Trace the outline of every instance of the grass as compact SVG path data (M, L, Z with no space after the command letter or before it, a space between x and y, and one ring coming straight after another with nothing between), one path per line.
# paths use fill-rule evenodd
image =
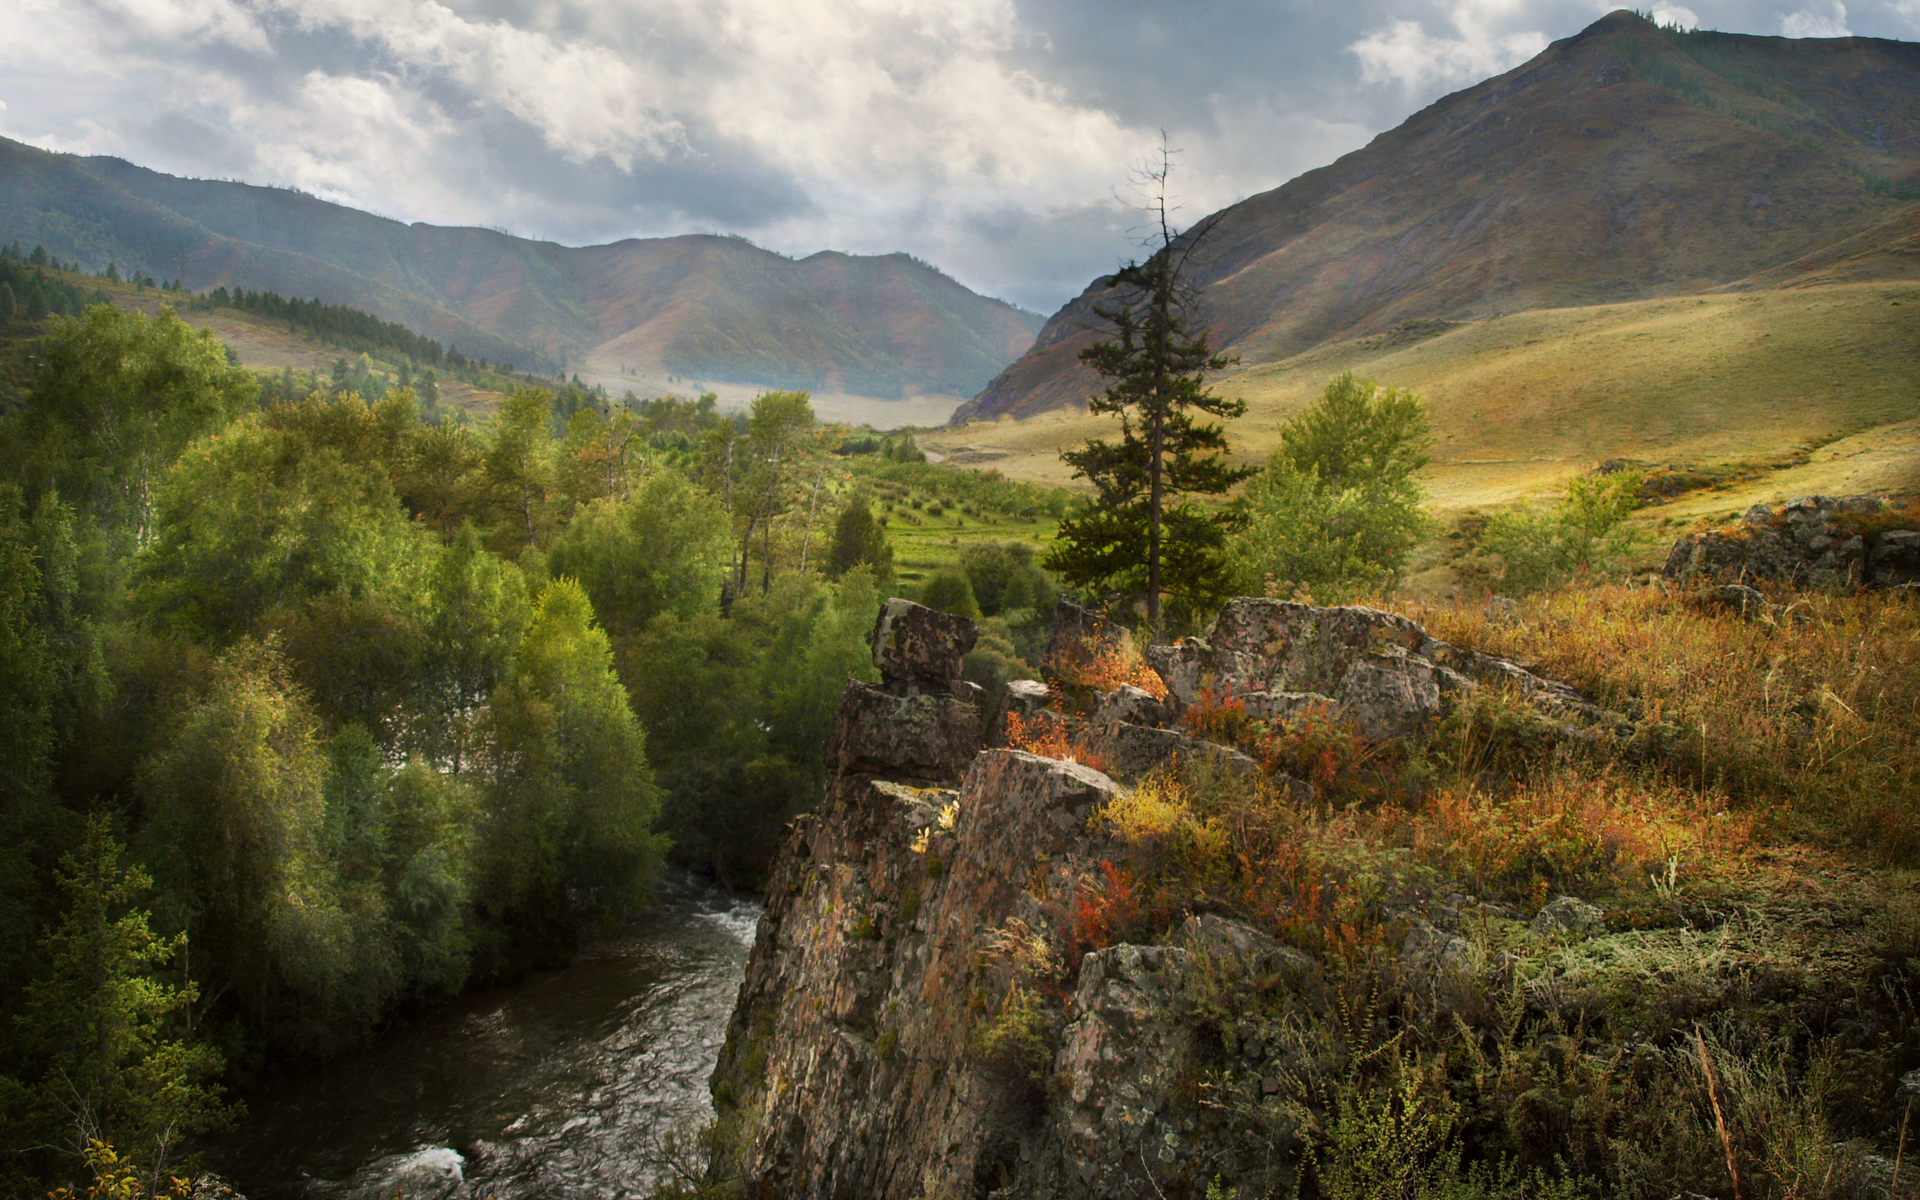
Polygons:
M864 454L847 460L852 475L875 493L877 516L884 521L894 551L895 573L908 589L920 584L941 567L958 561L961 551L969 544L1000 541L1024 541L1043 547L1051 544L1071 496L1063 490L1011 482L991 470L958 470L922 463L899 463Z
M1409 387L1427 399L1437 438L1426 483L1442 514L1552 495L1571 477L1606 459L1714 463L1777 459L1841 438L1874 439L1869 432L1918 417L1910 350L1920 327L1920 282L1892 281L1660 299L1610 305L1528 311L1459 326L1409 343L1389 335L1334 343L1278 362L1256 363L1217 378L1215 391L1247 400L1249 414L1229 427L1236 457L1260 461L1277 443L1277 424L1309 404L1330 377L1347 368L1390 385ZM1058 451L1106 431L1111 422L1059 411L1022 421L981 423L920 438L928 451L988 461L1011 478L1061 486L1072 484ZM1920 477L1911 454L1855 472L1862 491Z
M1426 1195L1726 1195L1734 1171L1747 1200L1835 1200L1853 1193L1867 1153L1893 1157L1901 1112L1893 1081L1920 1056L1920 902L1920 603L1880 596L1801 595L1773 622L1714 613L1656 589L1609 585L1538 595L1497 621L1478 606L1394 603L1442 638L1515 658L1627 715L1630 726L1595 744L1542 735L1517 697L1483 691L1424 746L1372 747L1299 723L1264 727L1218 702L1188 710L1191 726L1314 781L1310 789L1235 776L1193 759L1149 777L1099 814L1114 849L1086 871L1056 935L1063 963L1116 941L1157 941L1195 912L1228 913L1318 958L1327 993L1270 992L1225 978L1193 1002L1219 1048L1202 1090L1233 1136L1215 1140L1225 1181L1269 1187L1304 1143L1317 1194L1332 1197L1372 1171L1400 1177L1396 1129L1353 1126L1427 1112L1435 1118L1421 1162L1446 1160L1459 1170L1394 1193ZM1597 905L1600 927L1577 937L1530 928L1532 917L1559 894Z

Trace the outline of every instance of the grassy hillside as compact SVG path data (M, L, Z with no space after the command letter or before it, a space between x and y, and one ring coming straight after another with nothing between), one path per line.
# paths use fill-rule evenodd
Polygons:
M1215 390L1247 400L1250 412L1228 430L1238 458L1261 460L1277 443L1277 424L1312 401L1329 377L1345 370L1414 390L1427 400L1437 436L1427 483L1442 512L1511 502L1556 491L1568 477L1609 458L1694 465L1787 462L1803 450L1848 437L1863 449L1920 415L1920 282L1891 280L1673 298L1579 308L1536 310L1472 323L1416 325L1372 337L1347 340L1219 377ZM1057 453L1111 425L1081 412L978 423L921 437L923 447L957 461L994 466L1013 478L1058 485L1071 482ZM1856 490L1920 484L1920 461L1892 452L1852 479Z

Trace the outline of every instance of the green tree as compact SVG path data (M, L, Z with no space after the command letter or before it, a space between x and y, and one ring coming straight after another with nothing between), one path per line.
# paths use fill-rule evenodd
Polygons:
M1093 440L1060 456L1095 487L1096 501L1062 521L1049 565L1071 584L1144 595L1149 625L1159 630L1163 594L1170 595L1184 619L1222 597L1226 580L1221 548L1236 519L1231 512L1209 512L1188 497L1223 494L1248 473L1223 461L1227 443L1221 424L1196 420L1196 413L1231 419L1245 413L1244 402L1217 397L1204 387L1205 376L1238 360L1212 352L1210 330L1197 320L1187 271L1211 227L1203 225L1176 236L1170 222L1165 186L1171 165L1164 149L1158 165L1147 173L1157 192L1148 209L1157 224L1157 250L1144 262L1132 262L1105 281L1111 301L1095 305L1094 312L1114 328L1114 337L1081 351L1080 360L1113 383L1088 403L1090 412L1121 417L1119 441Z
M849 493L836 524L829 555L829 575L838 579L854 567L864 564L872 567L877 578L883 582L891 579L893 571L893 551L884 527L872 515L872 495L864 485L856 485Z
M810 462L821 450L809 394L804 391L767 391L754 398L742 427L734 421L720 421L703 439L700 477L704 485L721 497L732 519L737 545L727 595L728 603L746 592L756 536L761 537L761 594L770 589L773 572L773 524L792 502L795 481L805 474Z
M482 471L494 501L503 514L502 527L524 536L524 545L536 545L543 525L546 500L553 484L547 431L552 411L553 395L543 389L523 387L515 390L502 405L493 421L490 440L482 462Z
M982 613L990 617L1050 608L1055 596L1055 587L1035 561L1035 547L1029 543L1014 541L975 542L961 551L960 561Z
M251 406L259 387L248 371L228 366L223 350L210 332L193 330L166 308L154 319L106 305L94 305L77 321L57 320L44 342L43 365L23 403L10 415L4 437L11 472L27 489L29 501L55 491L107 530L130 541L118 554L145 543L152 529L153 485L186 445Z
M483 854L485 882L478 901L492 914L494 942L487 968L494 973L528 963L562 961L582 920L615 918L644 901L666 842L652 830L661 797L646 755L646 739L616 674L608 635L595 624L589 600L577 581L560 579L547 583L536 600L507 676L490 699L492 741Z
M57 881L70 900L65 916L45 940L49 972L27 987L27 1010L20 1022L28 1042L44 1065L33 1119L60 1128L59 1148L78 1164L94 1141L110 1143L139 1166L149 1191L156 1189L183 1137L225 1124L235 1111L221 1102L218 1078L225 1064L215 1047L189 1038L196 985L169 983L160 972L187 948L186 934L163 938L151 932L148 914L131 907L152 883L138 867L121 867L122 846L110 837L106 820L94 817L78 854L66 856Z
M393 959L379 934L379 913L365 911L366 895L342 888L328 845L327 787L330 765L316 720L273 646L243 640L216 660L210 681L164 731L157 749L142 766L139 783L149 816L141 841L160 878L162 916L194 936L196 976L211 1001L230 992L250 1021L284 1043L310 1050L333 1045L374 1020L398 987Z
M422 690L431 699L414 746L458 775L467 768L470 750L481 733L477 729L483 708L507 671L524 629L529 601L526 579L518 567L488 554L471 524L462 527L452 546L438 559L429 581L427 647L422 666Z
M948 564L935 570L920 592L920 602L930 608L975 620L981 617L981 609L966 571L958 565Z
M1349 371L1331 380L1316 403L1281 426L1281 443L1241 498L1248 522L1230 545L1238 589L1252 593L1306 589L1322 600L1349 597L1359 590L1391 584L1429 524L1422 508L1424 495L1414 475L1427 463L1428 425L1422 401L1409 392L1358 380Z
M833 583L788 571L776 576L769 592L743 595L726 616L710 613L687 619L664 613L621 651L622 670L660 770L666 802L663 824L680 859L746 886L760 881L786 821L817 800L827 779L823 759L828 731L848 679L875 679L869 640L879 595L871 569L858 565Z
M1638 506L1643 477L1639 472L1622 471L1602 476L1583 476L1570 480L1564 498L1550 510L1539 512L1515 509L1494 514L1479 537L1478 565L1505 590L1518 595L1559 586L1580 573L1601 569L1619 558L1632 545L1632 535L1620 524Z
M194 446L169 470L159 491L156 540L141 568L137 594L145 608L201 638L222 642L260 628L259 621L273 614L298 614L324 598L382 610L365 618L382 624L413 619L412 604L434 540L408 518L392 488L388 459L391 436L356 397L339 400L314 399L248 416ZM314 612L324 623L357 622L365 615Z
M615 639L631 637L663 611L687 618L716 607L728 567L731 542L726 513L719 501L674 470L660 470L649 476L629 502L607 497L586 505L555 541L548 561L552 572L578 579L591 598L595 614Z
M18 310L18 305L13 291L10 285L0 282L0 324L11 323L16 317Z

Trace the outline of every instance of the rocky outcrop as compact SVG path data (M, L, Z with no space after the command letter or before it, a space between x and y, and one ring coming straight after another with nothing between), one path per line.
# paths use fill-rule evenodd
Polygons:
M827 765L840 774L884 776L891 779L927 785L957 782L982 744L985 728L981 687L959 678L962 661L978 637L971 622L897 598L883 604L873 635L874 661L882 676L882 684L849 683L828 738Z
M978 1025L1004 997L991 994L992 978L984 965L992 933L1021 915L1039 927L1051 921L1030 894L1050 886L1069 893L1068 861L1087 853L1089 816L1116 791L1109 778L1087 768L1006 749L982 752L958 792L919 791L871 778L841 777L821 812L796 822L770 881L769 900L713 1085L729 1144L719 1173L738 1174L767 1194L798 1198L965 1196L1020 1162L1026 1089L994 1076L968 1053Z
M1358 606L1323 608L1268 599L1241 598L1229 602L1203 637L1190 637L1175 645L1149 647L1145 658L1167 682L1170 702L1178 711L1207 697L1238 700L1255 719L1285 718L1317 706L1375 740L1426 736L1458 696L1487 685L1509 685L1550 715L1582 723L1606 723L1614 719L1564 684L1546 680L1508 661L1441 642L1406 617Z
M1381 737L1418 738L1474 688L1509 686L1569 729L1611 719L1571 690L1507 662L1438 641L1406 618L1371 610L1244 600L1231 602L1205 636L1148 652L1169 687L1166 700L1129 686L1102 695L1083 716L1046 711L1057 694L1032 681L1014 682L994 723L1003 731L1009 714L1061 721L1112 770L980 744L988 732L956 672L971 632L962 622L892 600L874 631L881 686L849 685L832 733L833 780L818 810L795 821L773 865L766 908L712 1084L716 1110L711 1176L751 1196L931 1200L935 1197L1202 1200L1216 1183L1236 1197L1295 1193L1308 1148L1325 1145L1330 1090L1398 1036L1368 1009L1388 985L1455 1019L1506 998L1557 1031L1603 1001L1632 1011L1602 1059L1615 1061L1672 1008L1692 1031L1699 1014L1809 991L1793 1012L1832 1012L1858 983L1856 959L1833 955L1804 985L1787 939L1707 910L1636 924L1573 894L1543 895L1524 909L1430 886L1419 872L1379 888L1369 974L1343 977L1331 942L1322 960L1275 940L1294 926L1224 917L1219 898L1155 892L1150 923L1114 898L1145 878L1125 872L1166 849L1121 841L1100 814L1131 778L1176 755L1215 754L1235 770L1260 771L1251 759L1193 736L1178 715L1209 693L1246 700L1249 712L1275 717L1314 704ZM1790 964L1750 997L1748 964ZM1660 996L1651 996L1647 963L1660 963ZM1821 937L1840 923L1822 914Z
M1759 581L1806 587L1891 587L1920 581L1920 531L1910 527L1884 497L1865 496L1844 499L1810 495L1777 506L1755 505L1736 526L1681 538L1673 545L1663 569L1664 578L1679 583L1750 585Z

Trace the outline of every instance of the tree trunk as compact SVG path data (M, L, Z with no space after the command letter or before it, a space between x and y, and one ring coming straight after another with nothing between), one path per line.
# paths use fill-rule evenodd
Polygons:
M799 567L800 573L804 575L807 568L808 554L812 529L816 513L818 496L824 477L824 470L817 475L810 500L808 520L804 535Z

